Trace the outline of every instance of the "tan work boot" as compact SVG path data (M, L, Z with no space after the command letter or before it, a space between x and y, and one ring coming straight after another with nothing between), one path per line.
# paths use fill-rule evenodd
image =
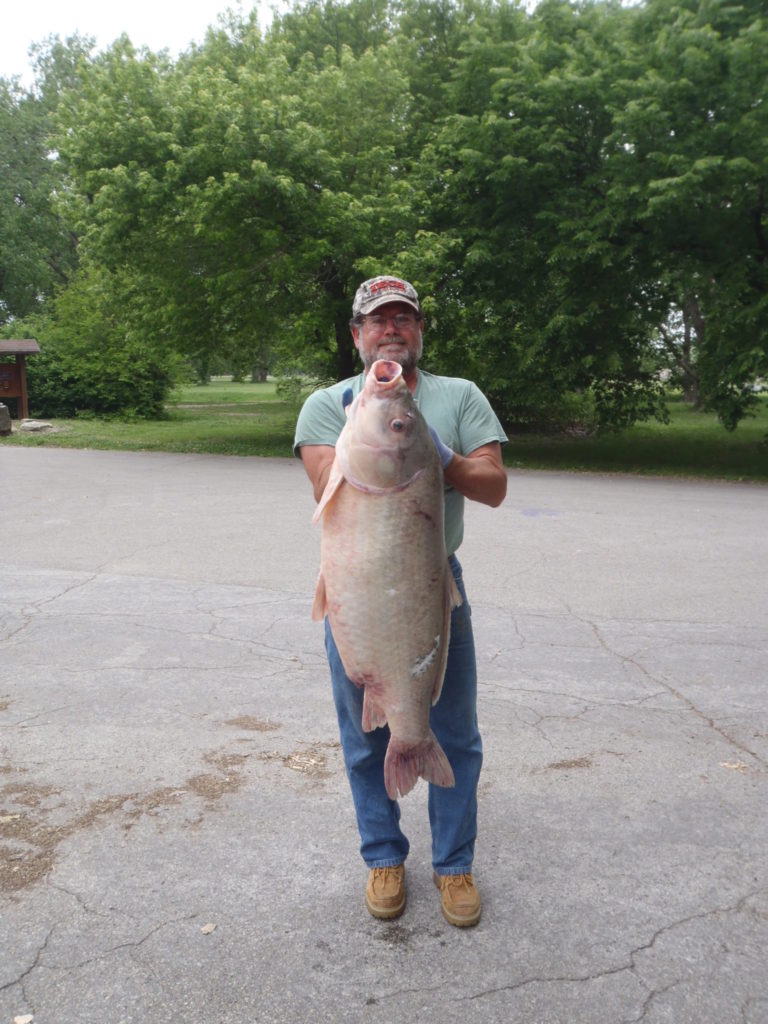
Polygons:
M441 876L434 872L433 876L436 886L441 890L442 902L442 912L445 918L450 924L460 927L475 926L481 917L481 899L471 873Z
M366 905L370 913L375 917L381 919L392 919L401 915L405 907L406 899L404 864L392 867L374 868L370 870L365 894Z

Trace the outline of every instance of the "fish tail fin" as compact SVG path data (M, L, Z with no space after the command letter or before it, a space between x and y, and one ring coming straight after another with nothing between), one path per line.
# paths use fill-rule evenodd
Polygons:
M455 785L454 775L448 760L434 733L430 730L429 736L418 744L410 744L393 736L390 740L385 757L384 768L385 786L390 799L395 800L398 796L404 796L412 790L420 777L436 785L450 787Z

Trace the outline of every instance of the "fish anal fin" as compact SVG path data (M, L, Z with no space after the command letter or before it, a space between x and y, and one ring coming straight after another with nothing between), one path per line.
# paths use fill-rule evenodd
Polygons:
M452 610L462 605L463 603L463 599L457 585L457 584L449 567L448 572L450 609Z
M375 729L386 725L388 720L386 714L377 702L371 690L367 685L364 690L364 696L362 712L362 727L365 732L369 732Z

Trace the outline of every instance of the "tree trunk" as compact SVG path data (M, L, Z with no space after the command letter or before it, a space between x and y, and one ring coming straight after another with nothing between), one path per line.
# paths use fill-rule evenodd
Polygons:
M335 311L334 327L337 350L337 371L340 380L354 375L358 370L356 351L349 327L349 321L351 314L352 297L348 293L337 266L333 261L328 261L321 270L320 279L324 290L332 300Z
M345 379L354 375L359 371L357 360L357 351L354 345L349 326L349 316L337 317L335 325L335 334L337 345L339 379Z
M702 407L702 399L700 377L697 364L698 360L694 360L694 350L693 334L696 338L696 350L700 354L704 339L705 324L695 295L689 294L684 299L682 307L684 324L684 343L681 363L684 375L684 399L691 404L696 411L700 411Z
M683 314L684 334L682 357L680 361L683 374L683 396L685 401L698 409L700 405L699 383L693 367L692 337L691 324L684 307Z
M207 386L210 382L210 355L206 352L200 356L197 369L199 378L198 384Z

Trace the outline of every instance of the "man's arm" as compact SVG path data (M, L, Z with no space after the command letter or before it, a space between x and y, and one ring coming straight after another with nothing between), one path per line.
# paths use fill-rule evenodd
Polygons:
M444 471L445 481L466 497L494 507L502 504L507 492L507 475L502 460L500 443L493 442L480 447L465 457L455 453ZM312 484L315 501L319 502L325 489L335 455L335 447L324 445L302 445L299 450L304 468Z
M298 449L305 470L312 484L315 500L319 503L326 486L335 455L335 447L326 445L303 445Z
M467 456L463 456L455 452L444 470L445 481L468 499L475 500L493 507L499 506L505 498L507 489L507 476L502 459L500 442L491 442L476 449Z

